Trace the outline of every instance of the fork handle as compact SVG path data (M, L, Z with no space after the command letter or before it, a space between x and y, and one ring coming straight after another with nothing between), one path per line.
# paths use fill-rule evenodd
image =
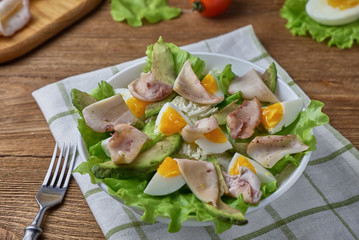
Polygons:
M41 233L42 233L42 229L39 227L35 225L30 225L25 228L25 233L23 239L24 240L36 240Z

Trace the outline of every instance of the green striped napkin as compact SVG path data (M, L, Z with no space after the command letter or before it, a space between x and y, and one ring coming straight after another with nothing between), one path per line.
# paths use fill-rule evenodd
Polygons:
M310 161L303 174L292 188L271 204L247 215L249 223L245 226L234 226L229 230L221 234L215 234L213 226L201 227L183 227L179 232L172 234L167 232L167 225L162 223L151 224L141 221L140 217L128 208L123 206L104 192L96 185L91 184L88 175L73 174L98 223L107 239L182 239L250 239L254 238L267 239L359 239L359 152L349 141L328 124L314 128L318 150L313 153ZM60 142L65 142L77 143L77 116L72 106L69 93L72 88L88 91L94 88L100 80L106 80L124 68L139 60L135 60L111 67L71 77L44 87L34 92L33 95L42 111L56 140ZM246 26L229 33L183 47L188 51L220 53L245 59L265 68L274 61L258 40L251 26ZM309 101L307 96L281 67L277 64L279 69L278 73L284 81L288 83L299 96ZM78 156L77 163L81 161Z

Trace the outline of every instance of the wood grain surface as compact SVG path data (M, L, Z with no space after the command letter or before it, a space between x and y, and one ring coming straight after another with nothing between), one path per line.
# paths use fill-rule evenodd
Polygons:
M139 28L132 28L128 24L115 22L111 18L109 1L102 2L96 10L19 59L0 65L0 179L0 239L22 239L24 227L31 223L39 208L34 198L39 188L47 169L54 144L54 140L47 124L40 110L31 95L33 91L47 84L55 82L67 77L109 66L144 56L146 46L156 41L160 34L167 42L172 42L180 46L220 35L251 23L259 39L268 51L310 97L325 102L324 112L329 115L332 125L353 143L358 149L359 145L359 48L356 44L352 49L342 50L316 42L309 37L293 37L285 27L286 21L278 15L284 0L233 0L229 10L223 15L214 19L203 18L199 14L191 12L190 0L169 0L169 5L184 9L180 18L155 24L146 24ZM40 239L105 239L75 181L72 178L64 203L48 213L43 226L44 233Z

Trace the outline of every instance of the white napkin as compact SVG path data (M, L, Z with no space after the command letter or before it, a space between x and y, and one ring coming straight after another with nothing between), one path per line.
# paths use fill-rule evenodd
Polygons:
M271 239L359 239L359 152L349 141L328 124L313 129L317 140L317 150L312 155L311 160L303 174L291 189L271 204L246 216L249 222L246 226L234 226L229 230L221 234L215 234L213 226L201 227L183 227L178 233L168 233L166 224L159 223L151 224L142 221L138 215L128 208L123 206L104 192L96 185L91 184L88 175L73 174L99 225L107 239L182 239L250 239L254 238ZM88 91L96 87L99 81L108 79L115 74L139 60L135 60L114 66L71 77L46 86L33 92L33 96L37 102L45 117L56 141L77 144L77 116L72 105L69 93L73 87L83 91ZM258 40L251 25L226 34L182 47L188 51L220 53L248 60L264 68L274 61ZM308 103L309 99L288 74L277 63L278 73L300 97L304 98ZM77 165L81 162L78 156Z

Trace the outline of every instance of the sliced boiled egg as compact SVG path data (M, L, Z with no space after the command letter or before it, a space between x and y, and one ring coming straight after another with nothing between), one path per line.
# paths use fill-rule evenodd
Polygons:
M200 148L209 153L222 153L229 149L233 148L232 147L227 137L219 127L208 133L205 133L197 139L196 138L195 142Z
M148 184L144 191L146 194L155 196L166 195L176 191L182 187L185 183L180 171L178 165L176 161L170 157L166 157Z
M117 88L119 89L115 89L114 92L116 94L121 94L122 97L126 104L134 115L136 116L134 117L140 118L144 117L145 113L146 106L152 102L146 102L137 98L133 96L127 88Z
M261 123L270 134L273 134L280 131L284 127L290 125L297 117L303 106L303 99L293 99L295 100L290 100L273 104L266 107L262 108L262 116Z
M228 174L233 175L238 175L239 173L239 168L243 166L243 167L247 167L249 169L254 173L255 173L261 182L262 183L268 183L274 181L272 180L276 180L272 173L266 169L254 160L253 160L242 155L238 153L236 153L233 157L229 165L227 170Z
M177 133L180 133L183 128L188 124L190 123L190 121L187 116L183 115L185 114L173 104L171 103L166 103L161 109L156 119L155 126L155 132L160 132L167 136Z
M216 97L220 97L224 96L224 94L219 88L219 83L217 77L211 72L209 72L203 79L201 82L202 85L206 90L208 92L212 95Z
M326 25L332 26L336 26L346 24L354 21L359 18L359 0L309 0L306 6L306 12L311 18L319 23Z

